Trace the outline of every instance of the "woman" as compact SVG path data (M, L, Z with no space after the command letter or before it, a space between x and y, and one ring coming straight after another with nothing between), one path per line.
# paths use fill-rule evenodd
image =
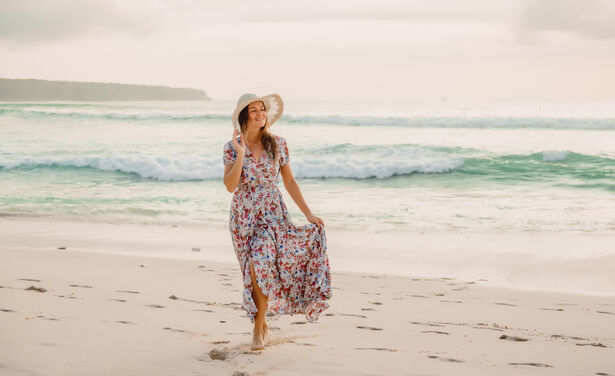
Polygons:
M253 94L246 94L239 98L233 117L234 132L232 140L226 143L223 148L224 184L229 192L234 192L230 212L229 226L233 245L242 272L244 288L242 306L254 324L252 349L259 350L264 348L268 330L266 319L267 310L275 314L305 314L307 320L313 322L328 305L327 301L331 296L329 260L326 251L326 239L323 220L312 213L304 199L290 167L288 147L284 138L270 134L269 128L282 115L283 103L278 94L259 97ZM277 183L280 173L287 191L310 223L303 226L296 226L292 222Z

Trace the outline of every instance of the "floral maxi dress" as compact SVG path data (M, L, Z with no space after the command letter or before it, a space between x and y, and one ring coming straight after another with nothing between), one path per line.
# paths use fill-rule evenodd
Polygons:
M242 306L253 323L257 310L252 295L253 288L250 271L250 259L253 263L257 282L262 291L268 298L268 311L277 314L294 314L303 313L308 321L313 322L317 320L320 313L329 307L327 301L331 296L331 282L329 261L326 250L326 238L324 228L312 223L300 227L293 224L281 193L277 186L281 166L286 165L289 161L289 153L286 141L283 137L275 136L278 157L276 161L263 151L260 161L256 161L250 150L246 147L240 181L234 192L230 210L229 228L233 245L242 273L244 289ZM223 147L223 164L235 163L236 153L231 140Z

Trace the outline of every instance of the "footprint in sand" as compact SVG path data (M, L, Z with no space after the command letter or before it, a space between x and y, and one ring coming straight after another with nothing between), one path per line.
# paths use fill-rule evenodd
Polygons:
M93 288L92 286L84 285L74 284L68 285L71 287L89 288Z
M163 330L166 330L174 332L185 333L191 333L191 332L181 329L177 329L169 327L164 327Z
M241 344L233 347L220 349L216 348L212 349L207 355L211 360L221 360L223 361L238 356L239 354L256 355L260 354L261 350L251 350L251 344ZM267 342L266 347L276 346L288 343L294 343L295 339L304 337L295 336L291 337L286 337L270 338ZM204 356L197 358L201 361L208 361ZM240 334L251 334L249 333L237 333Z
M375 309L373 308L361 308L362 311L375 311Z
M108 323L118 323L130 325L135 325L135 323L130 321L124 320L117 320L113 321L103 321L101 322Z
M141 293L137 291L123 290L116 290L116 292L130 293L133 294L138 294Z
M454 301L448 300L440 300L440 302L455 303L464 303L461 301L457 301L459 300Z
M225 349L219 349L213 348L208 354L211 360L221 360L223 361L227 359L231 356L231 352Z
M126 302L128 300L122 299L106 299L110 301Z
M538 367L554 367L552 366L547 364L534 362L524 362L520 363L516 362L508 363L511 365L524 365Z
M433 323L423 322L410 322L411 324L424 326L439 327L444 327L444 325L437 324Z
M294 321L296 322L292 322L289 324L294 325L302 325L307 323L304 321Z
M444 361L456 363L461 363L465 362L465 361L452 358L447 358L441 357L434 355L428 355L428 358L442 360L440 361Z
M429 298L428 296L413 294L408 296L411 296L409 297L422 298Z
M606 314L615 315L615 313L606 311L596 311L597 313Z
M431 330L426 330L428 331L422 331L422 333L431 333L438 334L449 335L449 333L447 332Z
M215 313L215 311L206 309L195 309L192 311L201 311L211 313Z
M75 297L77 296L67 295L55 295L55 296L63 298L74 299L82 299L84 298Z
M11 313L18 312L10 309L0 309L1 312L3 312Z
M551 335L551 338L565 339L582 340L586 341L589 339L585 338L576 336L558 335Z
M471 326L472 328L477 329L481 329L497 331L503 331L503 329L498 328L494 328L486 326L480 324L476 326Z
M35 291L43 293L47 291L45 288L41 287L36 287L32 285L29 287L24 289L24 290L29 291Z
M601 343L576 343L577 346L590 346L597 347L606 348L609 347Z
M150 304L145 306L148 306L146 307L157 308L165 308L164 306L156 304Z
M344 313L339 313L338 315L342 316L355 317L362 318L366 318L368 317L363 315L357 314L350 314Z
M517 305L508 303L497 302L493 304L498 305L508 306L517 307Z
M374 302L368 302L369 304L378 305L382 305L383 303L376 301Z
M560 308L540 308L540 310L555 311L564 311L564 309Z
M383 330L382 328L371 327L365 326L357 326L357 328L362 329L378 331Z
M384 351L395 352L399 351L397 349L393 349L378 347L370 347L366 348L362 347L359 348L355 347L356 350L371 350Z
M221 341L216 341L210 342L215 345L222 344L227 344L231 342L227 340L219 340Z
M50 317L47 317L43 315L39 315L37 316L36 317L36 318L40 318L46 320L56 321L60 321L59 319Z
M499 338L499 339L512 341L519 342L524 342L530 340L528 339L516 336L502 335Z
M23 278L19 278L18 280L25 281L37 282L41 282L40 280L36 279Z

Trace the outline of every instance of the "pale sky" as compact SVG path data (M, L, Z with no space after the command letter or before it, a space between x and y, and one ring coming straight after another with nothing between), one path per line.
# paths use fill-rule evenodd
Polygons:
M129 83L201 88L213 99L234 100L246 91L261 94L278 92L286 99L348 100L353 99L408 101L412 100L565 99L590 99L615 98L615 0L371 0L276 0L266 1L224 0L0 0L0 77Z

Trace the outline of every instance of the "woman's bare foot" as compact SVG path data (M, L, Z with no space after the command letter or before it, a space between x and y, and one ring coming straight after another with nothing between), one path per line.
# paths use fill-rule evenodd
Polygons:
M263 350L264 348L264 342L263 337L261 331L259 331L255 328L253 331L253 340L251 349L254 350Z

